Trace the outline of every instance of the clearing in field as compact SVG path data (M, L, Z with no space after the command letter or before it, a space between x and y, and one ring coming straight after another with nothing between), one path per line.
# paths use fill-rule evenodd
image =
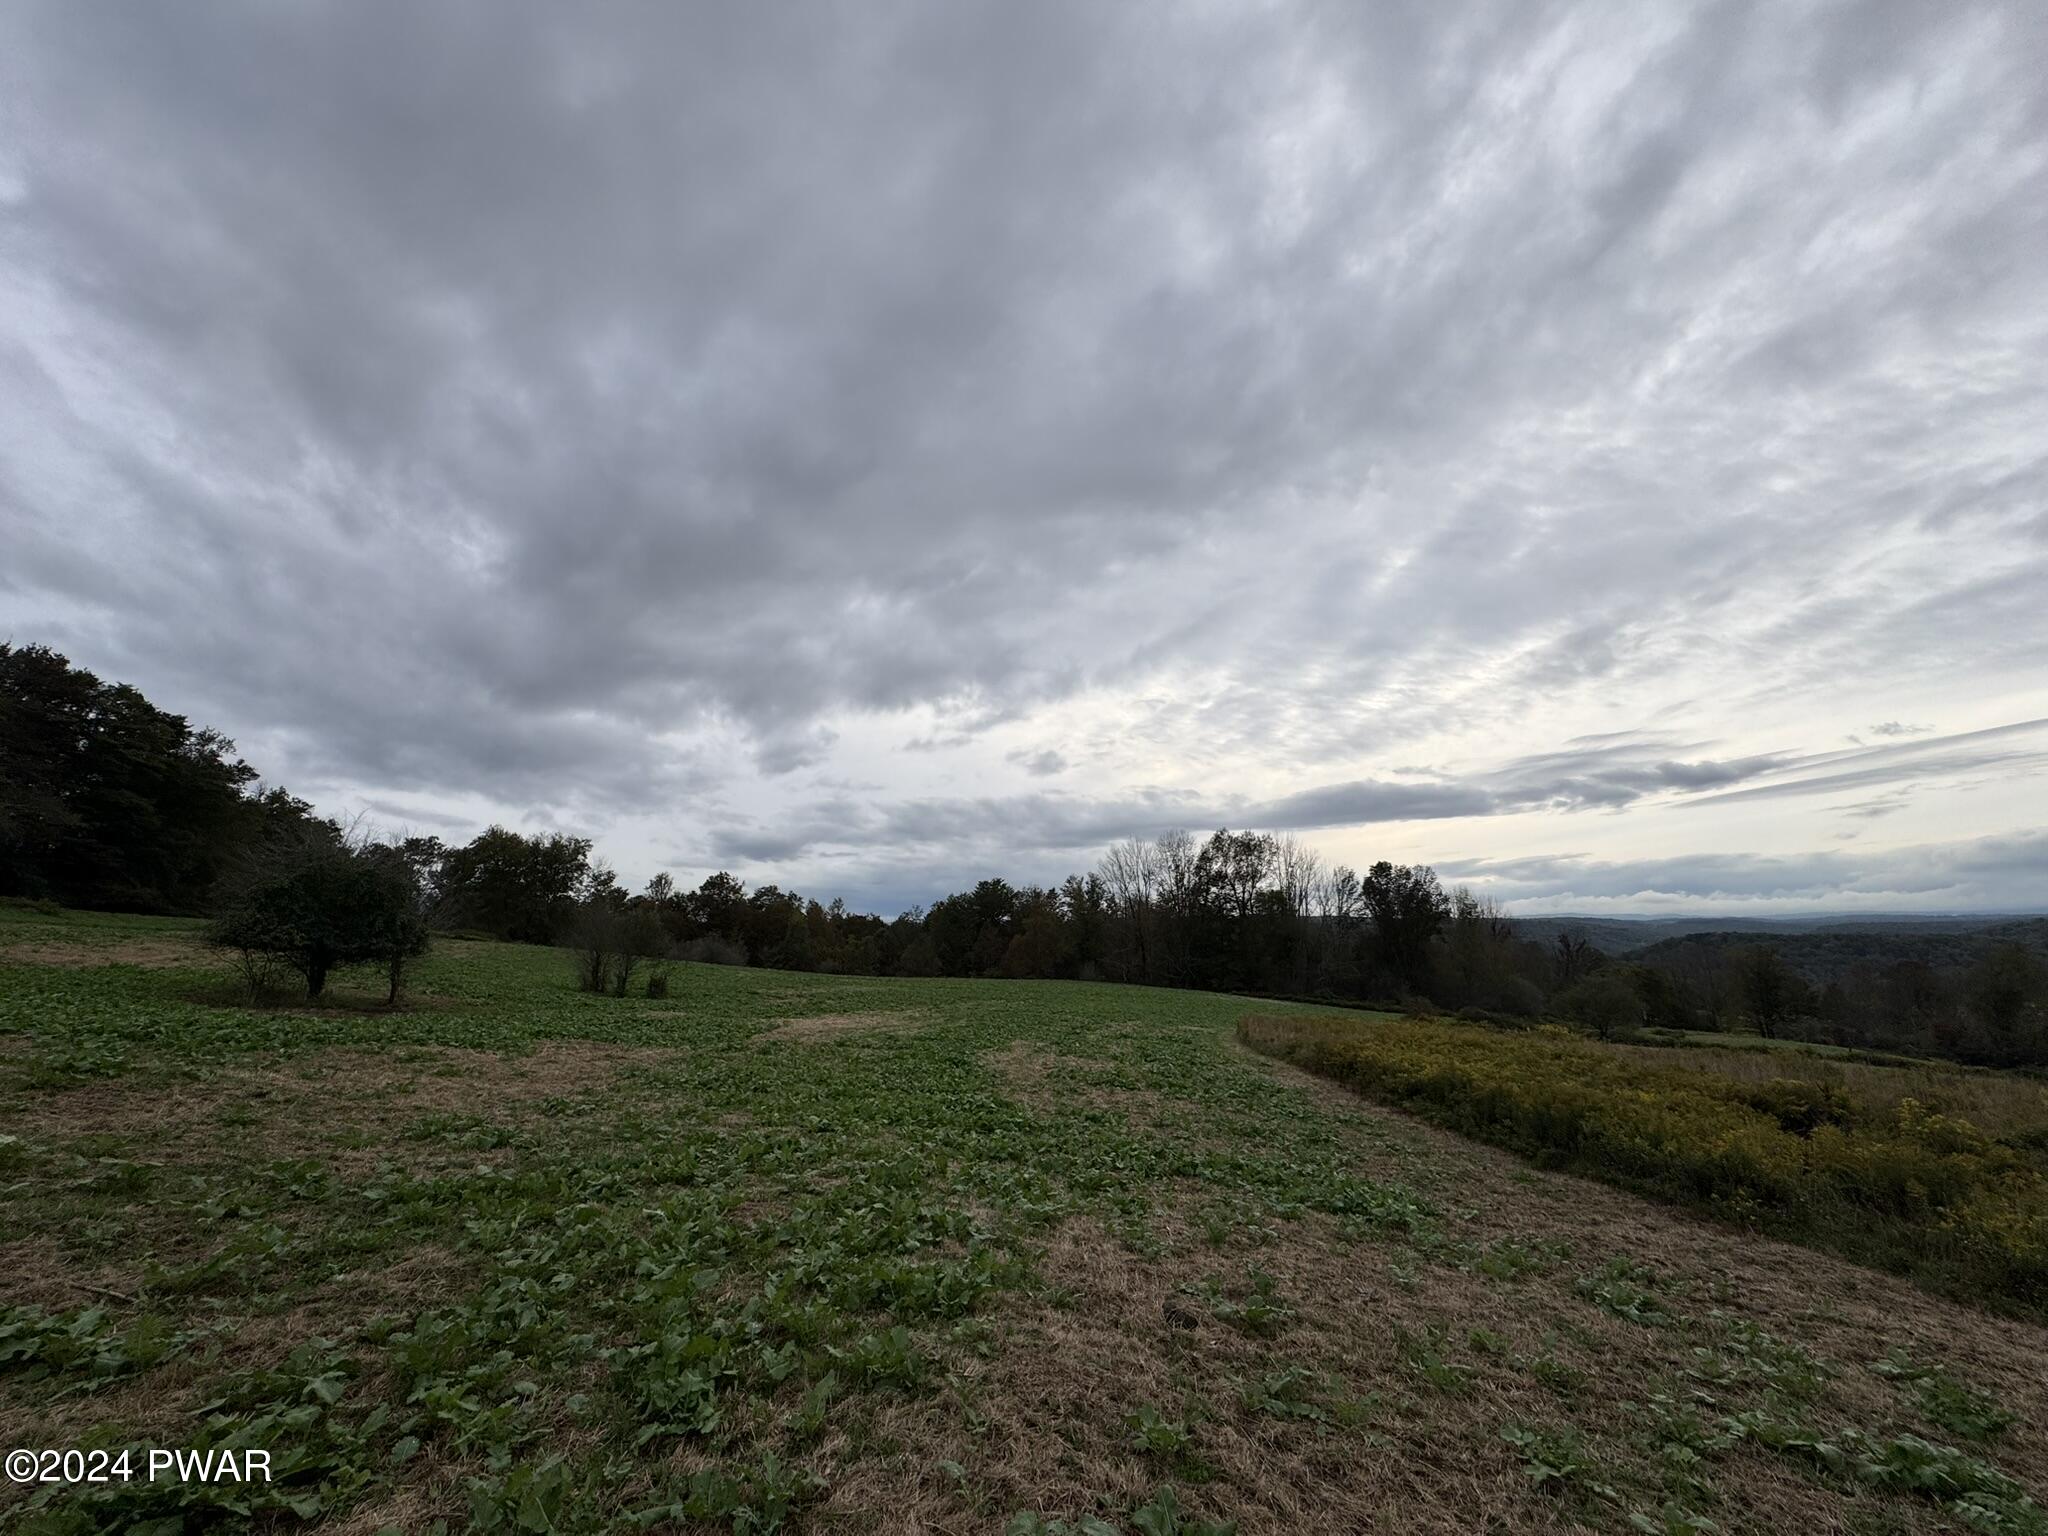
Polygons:
M1761 1237L1450 1134L1239 1043L1242 999L1073 983L859 980L682 966L664 1002L578 995L557 952L450 942L420 977L433 1008L295 1013L211 1005L201 970L7 961L0 978L0 1444L270 1448L278 1483L0 1490L0 1524L31 1532L174 1530L1074 1532L1635 1531L2043 1532L2048 1473L2048 1332L1822 1252ZM18 917L5 919L7 948L113 941ZM1330 1027L1365 1033L1392 1025L1351 1013Z

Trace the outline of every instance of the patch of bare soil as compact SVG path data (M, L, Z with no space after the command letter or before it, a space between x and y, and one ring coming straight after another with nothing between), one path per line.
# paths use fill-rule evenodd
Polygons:
M755 1036L755 1043L774 1040L821 1042L856 1034L880 1032L904 1032L921 1027L925 1015L915 1010L822 1014L780 1020L774 1027Z

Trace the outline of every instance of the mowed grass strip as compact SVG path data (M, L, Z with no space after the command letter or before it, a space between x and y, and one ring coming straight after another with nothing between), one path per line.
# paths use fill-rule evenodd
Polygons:
M1556 1166L1565 1166L1906 1273L1941 1291L2038 1317L2048 1308L2048 1180L2039 1164L2040 1123L2004 1139L1906 1094L1893 1098L1873 1090L1874 1067L1857 1076L1733 1071L1711 1051L1678 1065L1665 1052L1621 1052L1552 1027L1518 1033L1419 1018L1374 1021L1253 1015L1237 1026L1243 1043L1446 1125ZM1994 1101L2007 1108L2036 1089L2016 1081Z
M1428 1126L1236 1044L1244 1000L1114 986L850 978L679 966L668 999L583 997L559 952L447 942L421 968L416 1007L382 1010L371 977L316 1010L233 1006L211 961L149 965L176 926L51 916L0 928L45 958L0 963L0 1444L267 1448L275 1483L0 1490L0 1528L47 1536L108 1532L911 1532L1118 1533L1842 1529L1883 1536L1947 1527L2038 1534L2048 1473L2048 1335L1822 1254L1737 1234Z

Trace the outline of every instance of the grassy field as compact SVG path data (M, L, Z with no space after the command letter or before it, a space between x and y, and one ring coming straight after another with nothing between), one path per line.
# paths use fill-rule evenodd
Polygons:
M279 1478L250 1486L163 1482L0 1492L0 1527L36 1532L661 1530L1076 1533L1448 1531L2048 1531L2048 1333L1808 1249L1748 1235L1451 1135L1239 1044L1238 1020L1273 1006L1202 994L1074 984L861 980L684 966L665 1001L576 994L559 953L448 942L422 967L414 1006L393 1014L345 993L322 1010L239 1008L186 924L0 913L0 1445L267 1448ZM1399 1027L1350 1013L1351 1031Z

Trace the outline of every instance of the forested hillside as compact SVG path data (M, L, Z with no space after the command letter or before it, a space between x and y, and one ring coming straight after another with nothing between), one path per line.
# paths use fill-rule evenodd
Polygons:
M1631 961L1681 970L1701 951L1724 951L1760 944L1767 945L1807 982L1820 987L1859 967L1907 964L1938 969L1965 969L2001 945L2017 944L2037 954L2048 955L2048 918L2000 918L1969 925L1918 926L1907 922L1832 927L1806 932L1709 931L1665 938L1627 953Z

